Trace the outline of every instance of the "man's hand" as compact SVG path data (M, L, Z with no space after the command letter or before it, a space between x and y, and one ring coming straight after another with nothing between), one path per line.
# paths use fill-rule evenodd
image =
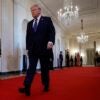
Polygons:
M48 42L47 47L47 49L49 49L53 48L53 43L52 42Z

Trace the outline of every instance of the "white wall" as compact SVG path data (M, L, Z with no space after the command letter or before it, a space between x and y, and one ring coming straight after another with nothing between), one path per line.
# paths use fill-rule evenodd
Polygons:
M97 39L96 42L96 51L98 51L100 55L100 39Z
M1 17L2 19L1 10L1 0L0 1L0 40L1 38L1 26L2 28L1 23ZM1 66L1 55L0 57L0 73L2 69Z
M1 4L1 0L0 1L0 39L1 37L1 20L2 22L1 17L2 19L1 10L1 6L2 8Z
M65 65L65 50L66 48L65 43L66 41L64 39L64 33L60 27L55 23L54 24L56 31L56 38L54 48L54 66L57 67L57 59L59 58L59 54L61 50L63 53L64 58L63 65L64 67Z
M32 19L30 11L30 7L33 3L37 3L36 2L35 0L4 0L0 0L0 35L2 38L2 66L0 68L0 72L6 72L13 71L22 70L22 59L23 55L25 52L26 46L25 42L26 32L26 26L27 22L31 20ZM56 31L56 39L54 49L54 66L57 66L57 59L60 51L63 51L63 54L65 54L65 49L66 45L63 31L62 30L57 24L53 19L53 21ZM44 15L48 15L46 11L44 9L43 11ZM40 66L40 64L38 62L37 68L41 67ZM2 1L2 7L1 5L1 1ZM1 10L1 6L2 8L2 12ZM62 64L65 65L65 63ZM2 33L2 37L1 35ZM59 44L58 42L59 40Z
M22 61L23 57L22 59L26 46L25 48L25 39L26 33L24 32L23 25L23 21L25 20L29 20L29 18L30 12L28 8L27 10L28 5L30 2L30 0L28 0L24 1L24 4L23 1L23 0L22 1L16 0L14 0L14 55L16 58L15 57L16 61L16 70L21 70L22 68ZM26 29L25 30L26 32Z
M5 72L13 69L13 0L2 0L2 15L1 13L2 17L2 34L1 32L2 36L2 72Z

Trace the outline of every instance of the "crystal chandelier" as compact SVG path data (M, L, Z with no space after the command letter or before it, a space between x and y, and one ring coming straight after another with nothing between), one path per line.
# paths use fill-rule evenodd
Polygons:
M88 41L88 34L87 36L83 30L83 18L81 21L81 31L82 31L77 37L77 41L80 43L84 43Z
M64 7L61 9L59 9L58 14L58 19L66 25L66 24L70 24L72 20L78 17L79 16L78 12L79 14L79 10L77 6L73 6L72 1L73 0L65 0L64 3Z

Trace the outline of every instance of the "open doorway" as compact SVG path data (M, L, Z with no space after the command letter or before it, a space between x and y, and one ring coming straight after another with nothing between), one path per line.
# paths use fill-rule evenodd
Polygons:
M86 48L87 58L87 65L94 65L94 56L95 56L94 52L94 48L88 48L87 50Z

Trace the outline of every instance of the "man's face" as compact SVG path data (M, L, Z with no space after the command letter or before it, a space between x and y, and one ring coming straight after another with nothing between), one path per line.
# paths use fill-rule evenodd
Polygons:
M41 9L37 6L33 6L31 9L32 16L34 17L34 18L39 16L41 13Z

